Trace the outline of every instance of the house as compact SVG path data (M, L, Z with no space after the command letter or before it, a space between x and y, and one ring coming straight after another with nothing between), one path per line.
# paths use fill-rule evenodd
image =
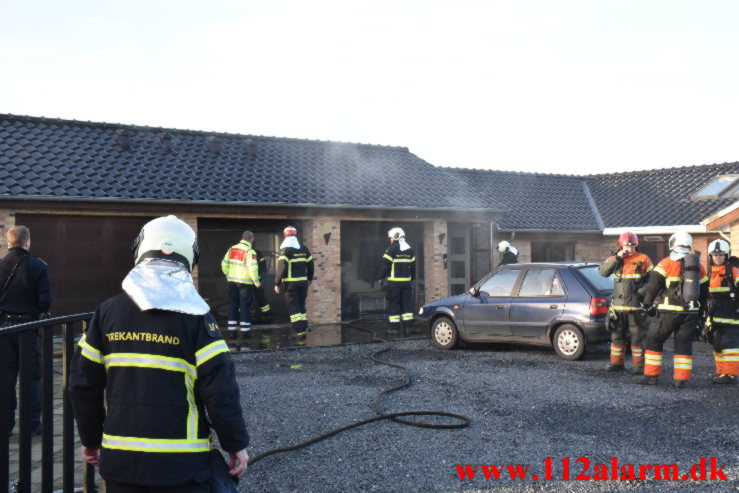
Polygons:
M218 317L225 318L228 297L219 262L229 246L239 241L242 230L253 230L259 250L276 255L284 226L294 225L316 259L316 277L308 298L309 320L314 324L331 324L360 317L380 316L384 308L383 292L377 281L377 270L390 227L402 226L418 257L417 304L465 291L500 262L494 245L506 238L520 250L519 261L603 260L614 247L618 233L628 229L640 235L642 249L656 261L665 254L665 240L677 229L695 234L695 249L705 253L707 242L724 234L739 246L736 199L739 163L581 176L434 167L405 148L159 128L0 114L0 233L18 223L32 228L32 252L47 261L55 293L54 315L88 311L120 289L120 282L132 265L131 242L145 222L158 215L175 214L196 229L202 254L194 275L200 290ZM266 286L277 320L288 321L285 303Z

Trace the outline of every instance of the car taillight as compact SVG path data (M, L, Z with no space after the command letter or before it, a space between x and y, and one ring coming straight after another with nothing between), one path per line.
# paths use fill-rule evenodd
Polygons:
M608 303L606 299L602 298L591 298L590 307L590 315L605 315L608 311Z

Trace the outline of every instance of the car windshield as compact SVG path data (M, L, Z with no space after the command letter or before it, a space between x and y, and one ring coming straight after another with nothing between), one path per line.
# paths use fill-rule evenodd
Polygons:
M598 271L598 266L588 266L577 269L587 279L594 288L600 292L612 292L614 288L613 276L603 277Z

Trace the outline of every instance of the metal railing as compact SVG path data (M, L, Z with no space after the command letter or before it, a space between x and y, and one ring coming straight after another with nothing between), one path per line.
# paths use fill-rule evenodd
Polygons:
M9 392L9 364L12 338L17 336L19 356L19 390L18 413L19 444L18 449L18 479L12 486L17 493L31 493L34 461L39 462L32 457L32 442L31 415L34 399L32 386L33 338L40 331L41 363L41 466L40 489L35 484L33 490L48 493L54 492L54 439L53 404L54 386L54 331L59 326L61 335L62 387L62 451L61 455L62 471L62 492L69 493L75 491L74 479L75 445L75 431L71 400L67 394L71 358L74 352L76 327L81 326L77 333L81 332L89 323L93 313L84 313L4 327L0 327L0 392ZM6 427L0 435L0 488L6 488L10 482L10 439L7 427L11 417L8 395L4 395L0 399L0 422ZM86 463L83 472L83 492L95 492L94 468Z

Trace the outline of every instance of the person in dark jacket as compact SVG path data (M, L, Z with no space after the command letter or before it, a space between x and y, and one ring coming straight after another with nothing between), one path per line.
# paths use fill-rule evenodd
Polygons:
M635 233L625 232L620 235L618 242L619 250L600 265L599 272L603 277L614 276L614 287L610 309L608 314L611 330L610 363L606 368L607 371L621 371L625 370L626 333L631 333L632 374L643 374L644 362L643 358L644 338L646 332L645 319L641 306L649 274L653 268L650 258L637 250L638 238Z
M296 236L297 232L296 227L288 226L283 231L284 240L280 246L280 253L277 264L274 292L278 294L284 289L292 326L296 334L298 345L305 345L307 328L308 326L306 308L306 302L308 287L314 276L314 264L312 255L305 245L299 243Z
M0 326L5 327L40 319L47 318L52 300L47 265L42 261L29 253L31 242L30 231L26 226L10 227L6 234L9 249L7 254L0 262ZM40 386L41 375L40 364L40 345L37 331L33 331L30 341L31 345L30 352L33 356L31 364L31 384L33 399L31 407L31 435L39 435L41 409ZM16 389L20 361L19 346L19 334L9 335L9 361L0 363L8 365L9 373L8 386L6 395L10 403L8 429L8 436L12 433L15 423L14 415L17 406Z
M99 468L108 492L210 492L211 459L210 426L215 430L221 447L230 455L230 475L240 476L246 468L248 455L245 449L249 440L242 413L234 366L227 346L207 305L195 289L190 273L197 260L197 246L193 229L173 215L155 219L146 224L133 245L135 266L122 282L124 292L100 304L79 343L72 360L69 388L85 461Z
M502 259L500 265L514 264L518 263L518 253L517 249L512 246L509 242L504 240L504 241L499 242L497 249L502 256Z
M400 228L394 228L388 231L388 236L391 244L386 250L383 256L383 269L380 276L388 281L386 294L389 331L399 333L401 328L410 327L414 315L412 295L415 277L415 255L413 250L406 241L404 231Z

